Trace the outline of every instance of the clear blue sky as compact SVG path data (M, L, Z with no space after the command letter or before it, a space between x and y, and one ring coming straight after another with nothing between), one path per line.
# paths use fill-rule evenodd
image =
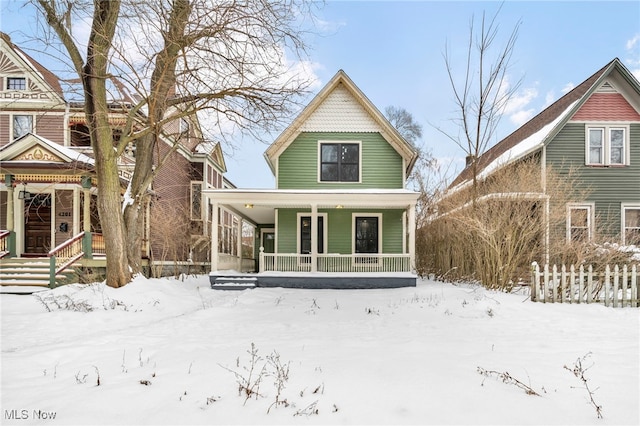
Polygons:
M523 80L517 96L518 105L503 118L498 137L503 138L564 93L566 89L578 84L617 56L636 76L640 78L640 1L515 1L498 2L428 1L328 1L317 13L324 29L310 39L310 54L315 75L323 86L340 68L344 70L380 110L392 105L406 108L424 128L423 144L435 156L459 169L465 153L432 126L438 126L452 133L456 131L451 119L455 117L455 107L443 57L446 42L456 58L464 58L471 16L479 18L484 10L491 17L503 4L499 16L498 48L520 20L521 24L512 60L510 81ZM227 154L228 177L239 187L274 187L274 180L262 156L266 145L245 140L240 148ZM11 35L17 45L27 41L22 31L32 31L34 20L28 9L20 9L21 2L1 0L0 28Z

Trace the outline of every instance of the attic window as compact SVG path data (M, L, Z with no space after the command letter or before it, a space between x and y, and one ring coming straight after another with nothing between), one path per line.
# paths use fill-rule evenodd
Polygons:
M7 90L26 90L26 78L24 77L7 77Z
M586 128L586 164L595 166L628 165L629 141L629 136L628 126L607 126L609 125L597 126L593 125Z
M320 182L359 182L360 178L360 143L320 143Z

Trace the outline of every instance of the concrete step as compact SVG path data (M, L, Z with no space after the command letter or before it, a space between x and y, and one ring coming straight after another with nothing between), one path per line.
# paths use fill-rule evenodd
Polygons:
M256 287L258 283L257 277L233 276L218 276L215 280L211 285L211 289L224 290L239 290L252 289Z

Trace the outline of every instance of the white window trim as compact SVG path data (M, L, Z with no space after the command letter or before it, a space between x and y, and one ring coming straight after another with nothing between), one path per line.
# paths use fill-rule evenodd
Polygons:
M626 220L626 210L636 210L636 209L640 210L640 203L621 203L621 240L623 245L626 245L626 228L625 224Z
M590 166L611 166L618 167L630 165L630 125L627 123L622 123L608 122L606 123L591 123L585 124L585 165ZM589 133L591 129L603 129L603 144L602 163L594 163L590 162L590 146ZM624 145L623 154L624 158L622 163L611 163L611 157L610 132L615 129L620 129L624 130Z
M27 113L26 113L15 112L10 115L10 124L9 135L11 139L12 142L17 139L14 139L14 117L17 116L30 116L32 117L32 121L31 132L29 133L34 133L35 135L36 123L36 115Z
M571 211L575 209L587 209L587 224L588 232L587 241L592 241L594 234L595 212L595 203L568 203L566 207L566 240L569 244L572 242L571 235Z
M276 233L275 228L261 228L260 231L260 247L264 249L264 234L267 233L273 233L274 235L274 254L276 251L276 247L275 240L277 237Z
M362 160L362 141L356 140L319 140L317 147L317 183L328 184L349 184L362 183L362 171L363 167ZM336 181L325 181L321 180L321 166L322 162L321 155L321 148L323 144L356 144L359 146L358 151L359 156L358 161L358 182Z
M301 217L312 217L311 212L298 212L296 222L296 253L301 254L300 240L301 234L300 223ZM323 248L324 254L328 254L328 215L325 211L325 213L317 213L317 217L323 217Z
M356 217L378 217L378 254L383 253L383 248L382 244L383 240L382 238L383 232L383 213L353 212L352 215L352 234L351 232L352 249L351 251L352 255L356 255L356 242L355 244L356 236Z

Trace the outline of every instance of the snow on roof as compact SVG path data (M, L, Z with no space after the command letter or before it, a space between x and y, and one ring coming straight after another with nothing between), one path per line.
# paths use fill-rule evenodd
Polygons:
M496 158L484 168L478 175L478 180L486 177L500 168L533 152L543 147L545 141L555 128L558 123L562 122L571 111L578 101L574 101L552 121L536 132L519 142L514 146L503 153ZM455 191L471 183L467 179L452 190Z
M542 147L546 139L559 122L563 121L566 116L573 108L577 101L575 101L566 108L558 117L538 131L523 140L499 156L485 168L479 176L480 177L484 177L499 168L514 160L518 159L535 150Z
M91 165L94 165L95 163L94 159L86 155L72 149L59 144L38 135L30 133L30 135L36 139L43 144L49 147L52 151L57 152L70 159L74 161L80 162ZM10 145L5 145L6 148Z

